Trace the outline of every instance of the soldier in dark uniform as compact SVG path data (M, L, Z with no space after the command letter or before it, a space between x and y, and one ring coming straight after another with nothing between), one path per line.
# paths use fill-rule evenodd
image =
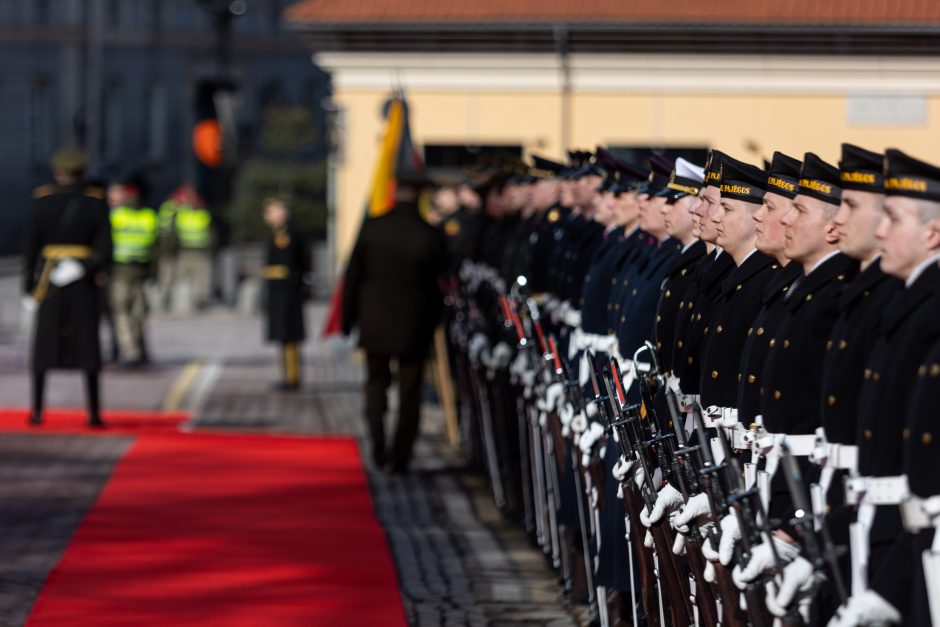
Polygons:
M738 367L747 332L759 310L761 296L776 267L772 258L756 249L754 213L762 206L766 183L766 174L758 168L727 156L723 159L720 184L721 208L713 217L718 233L717 243L734 261L735 267L723 282L708 324L703 331L704 336L701 357L700 390L701 404L705 407L714 406L733 410L737 395Z
M897 476L906 470L902 452L917 450L918 458L933 454L934 438L928 425L935 413L934 409L906 424L901 418L910 416L911 392L917 382L929 348L940 338L940 274L940 204L940 169L895 150L888 150L885 157L885 215L876 231L882 249L881 270L905 282L905 287L883 312L875 342L863 371L858 406L858 470L862 476L885 477ZM893 506L878 506L870 527L869 594L856 602L865 613L878 611L886 603L902 613L904 624L919 624L910 615L910 595L913 584L911 538L902 533L898 509ZM908 466L910 485L915 494L923 494L936 477L924 477L922 469ZM924 451L915 448L919 442Z
M305 330L303 306L308 289L307 284L311 270L310 251L303 236L291 222L289 208L284 199L272 198L264 203L264 220L272 230L272 236L267 245L266 264L263 273L265 279L266 297L267 340L282 345L283 379L276 388L283 391L299 390L301 378L300 344L305 340Z
M719 186L721 166L724 154L717 150L711 150L705 168L705 189L702 194L702 202L696 208L700 230L700 239L713 248L699 263L694 286L686 293L684 314L677 315L676 340L672 362L678 376L681 393L688 395L699 395L701 345L705 335L704 330L714 307L723 281L735 266L733 259L716 246L718 232L713 217L720 209L720 193Z
M762 206L753 216L756 224L755 233L755 245L759 251L774 258L779 268L762 293L759 312L745 333L747 337L740 358L736 407L739 421L746 426L751 424L760 412L761 397L759 390L762 384L761 373L772 340L787 311L784 299L794 281L802 274L801 265L791 262L785 253L786 238L781 219L790 210L798 188L801 162L780 152L775 152L770 167Z
M694 275L692 271L693 265L706 254L706 245L696 236L697 228L693 209L700 201L698 195L704 186L704 169L679 158L676 163L676 168L666 189L671 193L664 208L665 226L668 234L682 245L679 256L671 263L661 287L661 293L655 321L654 339L661 365L666 373L671 373L673 369L671 348L676 340L676 319L685 295L692 283Z
M843 190L840 207L834 218L838 231L840 251L861 263L861 273L846 289L839 306L839 315L826 346L823 368L821 404L822 425L828 442L854 445L857 429L856 421L858 394L868 356L875 338L882 311L892 302L903 285L901 281L881 271L879 244L875 232L883 217L883 156L849 144L843 144L840 167ZM854 509L844 505L843 477L848 469L835 469L827 480L830 511L826 519L835 545L849 546L849 524L854 521ZM825 588L820 596L822 614L831 615L835 610L836 601L831 591ZM851 581L850 561L847 553L840 559L844 581Z
M31 424L42 423L45 376L50 369L78 369L85 373L89 425L101 427L99 385L100 359L98 298L95 283L96 275L107 267L112 253L110 221L103 188L81 186L85 159L80 151L63 148L54 155L51 163L56 183L37 188L28 220L24 250L24 289L38 305L32 361L33 383Z
M366 352L367 371L366 394L366 416L370 430L373 462L381 468L386 462L384 417L387 407L387 390L391 382L390 361L397 360L398 367L400 407L398 425L388 461L393 472L407 472L420 420L420 397L423 367L442 308L442 295L439 282L444 270L444 244L439 232L421 218L417 203L420 190L431 185L421 174L405 173L399 176L395 207L387 214L364 223L347 268L343 302L343 330L348 335L355 326L360 330L359 344Z

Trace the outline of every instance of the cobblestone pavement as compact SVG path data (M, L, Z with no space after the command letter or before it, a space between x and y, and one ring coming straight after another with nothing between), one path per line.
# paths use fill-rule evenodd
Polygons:
M578 614L566 605L554 575L540 552L532 548L525 534L501 518L480 475L468 469L445 443L441 413L428 405L410 476L390 476L367 466L377 515L386 532L398 571L403 602L411 625L573 625ZM192 427L249 431L364 437L361 403L362 366L347 344L339 341L307 341L304 351L304 389L298 393L281 393L270 390L279 375L275 348L263 344L259 319L218 310L199 317L183 318L155 315L149 327L154 366L145 371L106 370L103 377L105 407L154 410L164 407L168 397L177 396L180 406L193 412ZM22 625L50 568L54 565L130 440L122 437L95 438L27 435L5 436L0 442L0 597L0 625ZM0 407L27 405L26 348L13 279L0 279ZM58 373L49 381L49 406L82 406L81 379L72 373ZM326 307L316 303L308 313L308 334L316 336Z

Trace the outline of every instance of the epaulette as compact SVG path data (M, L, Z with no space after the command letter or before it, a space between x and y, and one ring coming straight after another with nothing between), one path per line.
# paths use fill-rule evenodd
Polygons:
M92 185L84 187L84 195L92 197L99 199L105 199L105 191L103 187L96 185Z
M38 187L34 189L33 194L33 198L41 198L50 195L54 193L56 189L55 185L51 184L46 184Z

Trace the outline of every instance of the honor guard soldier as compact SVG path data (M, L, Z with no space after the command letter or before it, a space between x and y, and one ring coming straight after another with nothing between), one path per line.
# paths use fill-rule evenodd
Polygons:
M144 284L153 277L159 226L157 213L150 207L142 205L142 188L139 181L131 180L119 184L121 202L110 209L113 249L113 263L110 276L110 307L118 348L120 364L125 367L133 368L145 365L149 360L146 349L145 326L148 306Z
M777 330L787 311L784 299L794 281L803 273L799 263L792 263L785 253L786 237L782 219L790 210L798 189L802 162L779 152L775 152L772 159L762 206L753 216L756 224L755 233L755 245L760 252L774 258L779 268L762 293L759 312L746 332L746 339L740 359L736 408L738 412L738 421L748 427L760 413L762 370Z
M756 249L756 223L752 217L762 207L767 177L765 172L756 167L726 156L722 161L720 180L720 207L712 217L718 233L716 244L734 261L735 267L723 281L713 310L703 331L699 393L703 407L716 407L723 424L732 428L737 422L736 402L740 356L747 337L746 333L758 312L763 291L777 267L773 259Z
M930 455L934 442L933 432L920 420L929 420L935 411L907 425L902 418L910 416L910 399L929 349L940 337L940 267L940 169L893 149L885 154L884 217L875 233L882 246L881 271L904 281L904 288L883 312L876 339L863 373L858 404L858 473L863 477L875 477L890 489L877 496L894 495L895 499L861 496L857 521L868 531L869 552L868 563L869 592L853 596L847 607L840 610L840 625L871 624L862 621L875 618L887 623L918 624L908 613L913 582L911 537L902 533L898 504L911 485L916 485L917 494L923 492L922 481L936 480L923 478L921 468L911 468L912 476L904 477L905 465L902 455L907 446L909 451L919 442Z
M47 372L52 369L82 370L85 376L89 425L103 426L100 414L99 375L101 364L99 340L99 317L95 276L111 262L112 246L108 209L102 188L81 185L86 160L82 152L72 149L60 149L53 157L51 163L56 183L35 189L32 209L28 218L24 251L24 289L37 306L35 333L32 357L32 405L31 424L41 424L43 416L44 385Z
M661 286L654 331L654 339L661 365L665 372L672 373L673 369L671 348L676 340L676 321L680 308L684 306L684 299L694 279L694 266L707 252L705 244L698 237L697 219L693 211L700 200L698 196L704 186L704 169L679 157L676 161L676 167L667 186L667 202L663 209L666 232L682 246L679 256L672 261Z
M387 214L367 220L363 225L346 270L342 313L343 331L348 335L355 326L360 330L359 344L366 352L367 378L365 393L365 410L370 432L373 462L381 468L389 461L392 472L407 472L419 426L423 368L442 309L443 301L439 281L444 271L444 243L439 232L421 218L417 205L421 190L431 186L431 181L417 173L404 173L397 176L396 204ZM391 383L391 360L397 361L400 393L399 418L390 456L387 460L384 421L387 405L387 390Z
M688 292L685 299L685 312L677 317L676 340L672 362L679 378L679 386L683 394L697 396L699 391L701 348L709 318L714 307L723 281L734 267L734 262L730 255L724 253L717 245L718 232L713 218L720 209L720 181L721 165L725 155L717 150L711 150L705 168L705 188L702 194L702 202L697 205L696 210L700 226L700 239L710 247L710 252L702 258L697 269L695 285Z
M564 165L536 155L532 155L533 166L529 169L539 180L535 183L532 194L532 202L539 217L528 240L527 268L525 273L530 291L534 294L541 294L547 290L548 261L555 243L555 232L565 211L559 203L560 183L556 177L564 170Z
M285 199L271 198L264 202L264 220L273 232L267 244L266 263L263 272L266 291L266 336L268 341L280 344L282 354L283 378L277 389L285 391L295 391L299 389L301 380L301 368L300 345L305 338L304 302L309 291L309 281L311 269L310 251L305 239L290 219L290 210Z

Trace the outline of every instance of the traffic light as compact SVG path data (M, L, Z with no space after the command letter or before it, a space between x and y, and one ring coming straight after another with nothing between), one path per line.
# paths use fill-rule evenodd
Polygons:
M237 157L237 122L235 112L237 89L233 82L221 80L201 80L195 86L195 121L192 131L192 147L196 162L196 186L199 193L213 210L227 203L231 198L232 176Z

